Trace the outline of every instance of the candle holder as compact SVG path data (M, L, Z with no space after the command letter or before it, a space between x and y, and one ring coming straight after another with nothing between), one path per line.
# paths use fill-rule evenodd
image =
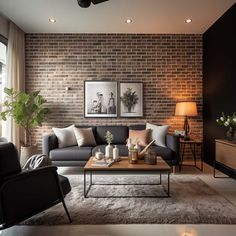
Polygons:
M138 150L136 149L130 149L129 152L128 159L130 164L137 164L138 162Z

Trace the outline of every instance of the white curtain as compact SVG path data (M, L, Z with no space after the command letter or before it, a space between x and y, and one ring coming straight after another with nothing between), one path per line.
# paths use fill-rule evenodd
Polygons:
M6 72L6 82L5 87L12 88L18 91L24 91L25 87L25 36L23 31L14 24L15 23L9 22L9 31L7 51ZM18 127L17 127L12 118L8 117L8 119L3 125L3 134L7 139L15 144L19 150L20 145L20 141L23 137L22 130Z

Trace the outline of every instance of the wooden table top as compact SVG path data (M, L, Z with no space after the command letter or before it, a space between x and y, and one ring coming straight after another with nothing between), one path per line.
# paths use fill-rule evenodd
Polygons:
M171 168L162 158L158 156L157 159L157 164L155 165L149 165L144 162L144 160L139 160L137 164L130 164L128 161L128 157L121 157L122 160L113 164L113 165L109 167L107 166L97 166L93 165L94 161L94 156L92 156L86 164L84 168L84 170L99 170L104 171L108 170L109 171L113 170L128 171L141 171L160 170L167 171L171 170Z

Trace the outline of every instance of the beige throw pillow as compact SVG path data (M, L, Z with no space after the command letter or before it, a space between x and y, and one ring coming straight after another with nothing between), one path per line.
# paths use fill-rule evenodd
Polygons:
M96 143L92 129L93 128L78 128L74 127L74 132L77 142L77 143L79 147L86 146L96 146Z
M129 137L131 140L132 144L137 144L138 141L140 146L145 146L149 143L150 139L150 130L146 129L147 130L129 130Z
M155 140L155 144L159 146L166 147L166 136L168 132L169 126L170 125L165 125L159 126L148 123L146 125L146 129L150 129L151 131L151 136L152 140Z
M77 143L74 132L73 127L74 129L74 125L71 125L71 126L64 128L52 128L53 131L57 137L58 141L59 148L64 148L64 147L77 145Z

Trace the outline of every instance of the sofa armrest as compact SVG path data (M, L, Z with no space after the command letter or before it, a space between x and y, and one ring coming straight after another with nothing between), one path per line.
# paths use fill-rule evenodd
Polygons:
M179 144L179 136L177 136L173 134L167 134L166 139L166 143L167 147L171 149L174 153L175 157L175 160L173 160L173 164L177 165L178 163L179 165L179 147L180 149Z
M56 148L58 148L58 142L57 138L55 134L47 134L49 135L44 135L43 137L42 148L43 154L47 155L48 157L50 152L50 151Z

